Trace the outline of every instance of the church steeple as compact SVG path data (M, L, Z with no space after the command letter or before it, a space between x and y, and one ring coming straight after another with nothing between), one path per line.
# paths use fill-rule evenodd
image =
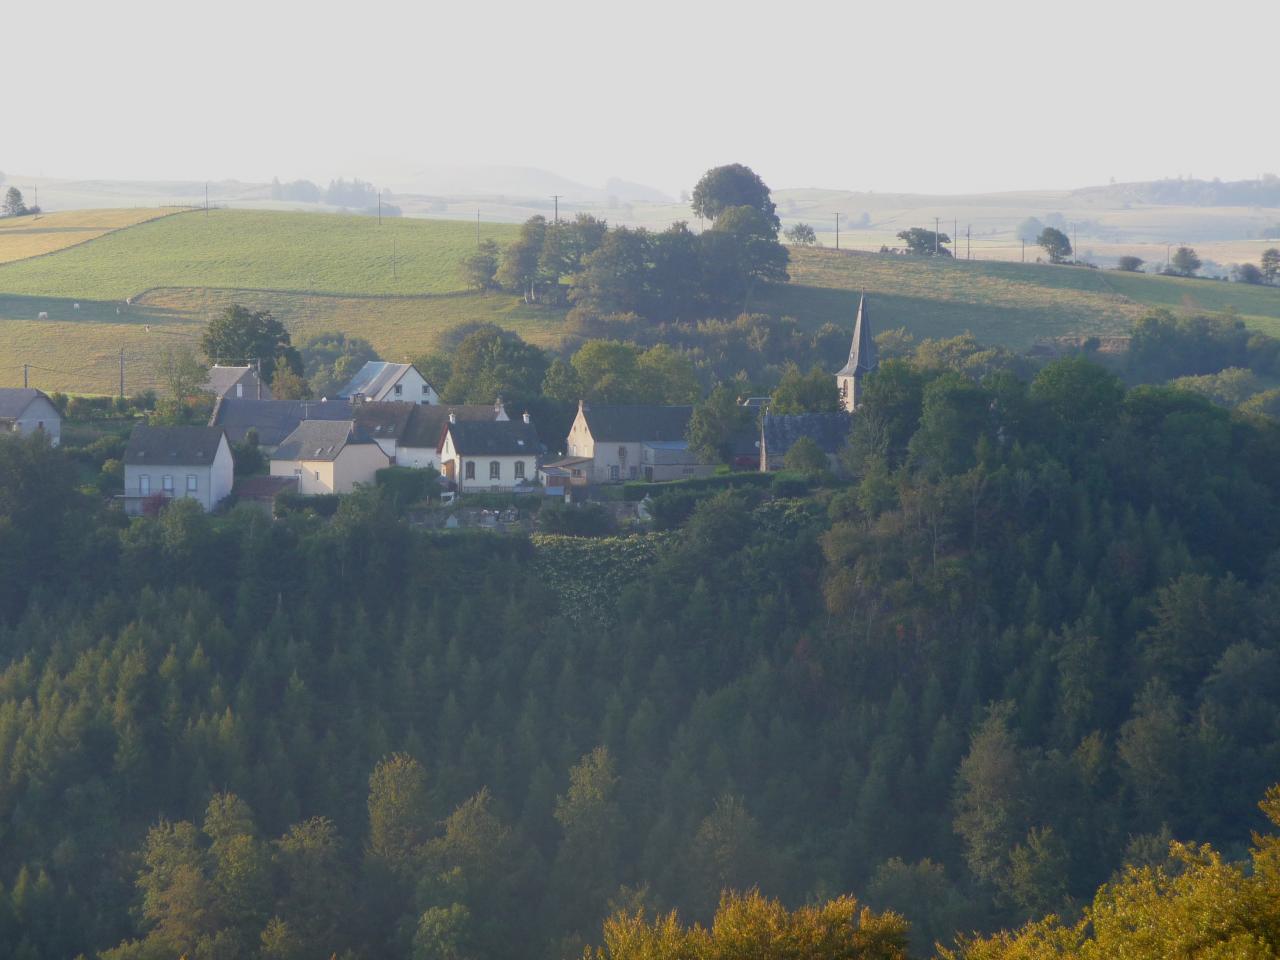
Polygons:
M871 332L866 305L865 292L860 297L855 323L855 327L847 364L836 374L837 384L840 392L842 405L847 412L854 412L859 404L863 377L876 369L878 362L877 350Z

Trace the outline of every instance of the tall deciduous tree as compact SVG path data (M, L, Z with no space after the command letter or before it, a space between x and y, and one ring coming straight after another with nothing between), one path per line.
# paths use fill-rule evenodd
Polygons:
M1180 246L1171 258L1170 270L1178 275L1188 277L1194 276L1203 264L1194 249L1187 246Z
M1036 239L1036 243L1044 249L1049 258L1050 262L1056 264L1065 262L1072 254L1072 248L1068 237L1063 231L1053 227L1045 227Z
M692 208L695 214L716 221L726 211L735 207L746 206L757 210L771 227L775 238L780 224L768 187L758 175L747 166L735 163L710 169L705 173L696 186L692 196Z
M729 385L722 383L716 385L704 401L695 407L687 429L687 438L691 450L708 462L726 462L732 454L734 438L750 428L755 415L753 411L740 405L735 392Z
M262 377L270 383L278 365L287 366L300 375L303 369L300 355L292 345L290 336L283 324L268 311L253 311L235 303L209 322L201 339L201 349L211 363L238 364L261 362Z

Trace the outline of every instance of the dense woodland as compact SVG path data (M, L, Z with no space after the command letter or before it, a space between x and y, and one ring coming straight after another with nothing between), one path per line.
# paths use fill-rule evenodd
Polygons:
M0 445L0 954L21 958L338 957L578 957L612 912L678 910L685 921L709 921L723 890L753 888L794 907L851 892L876 909L902 912L917 955L960 930L992 930L1057 910L1068 923L1123 864L1163 865L1172 839L1208 841L1236 860L1264 819L1247 814L1276 777L1280 738L1277 602L1280 598L1280 426L1168 387L1132 387L1084 358L1059 360L1026 379L990 354L930 343L885 361L871 379L845 455L850 474L662 494L653 513L665 530L630 538L533 538L412 531L376 490L346 498L331 521L303 512L275 522L243 506L215 519L179 505L129 523L83 492L74 454L19 440Z

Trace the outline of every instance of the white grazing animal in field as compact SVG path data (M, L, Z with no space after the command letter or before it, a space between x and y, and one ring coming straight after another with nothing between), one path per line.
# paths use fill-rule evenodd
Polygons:
M48 320L48 313L44 311L38 312L38 320Z
M77 311L80 309L80 305L78 302L74 302L76 303L73 303L73 309Z

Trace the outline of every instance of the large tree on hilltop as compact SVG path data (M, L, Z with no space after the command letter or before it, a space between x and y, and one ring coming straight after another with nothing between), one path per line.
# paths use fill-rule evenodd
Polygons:
M716 221L723 212L736 207L747 206L759 211L771 225L775 237L780 225L775 205L771 199L769 188L751 168L741 164L730 164L709 169L699 181L694 190L691 203L693 211L700 216Z

